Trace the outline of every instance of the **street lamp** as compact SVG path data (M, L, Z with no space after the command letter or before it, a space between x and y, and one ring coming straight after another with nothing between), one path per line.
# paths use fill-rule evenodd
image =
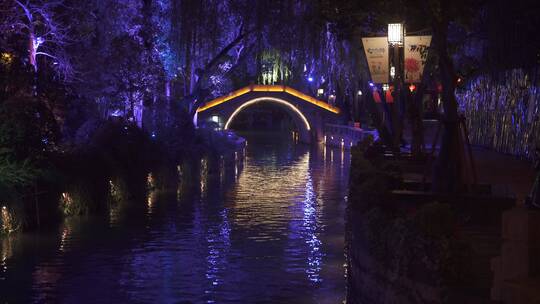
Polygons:
M388 25L388 33L387 37L390 49L389 55L391 55L390 68L390 77L395 83L396 86L401 79L402 67L401 56L400 51L400 47L403 47L404 43L405 35L405 28L403 23L392 23Z
M388 43L393 46L401 46L405 43L404 42L405 31L403 23L390 23L392 24L388 24Z
M399 120L399 106L401 103L400 92L402 87L403 75L402 77L403 69L402 50L404 45L405 33L405 28L403 23L390 23L388 26L388 35L387 37L389 46L390 66L390 78L393 84L393 91L395 92L395 96L392 96L392 92L387 90L387 100L389 100L393 103L395 98L398 105L391 106L392 114L393 133L394 145L395 147L399 147L401 140L401 123Z

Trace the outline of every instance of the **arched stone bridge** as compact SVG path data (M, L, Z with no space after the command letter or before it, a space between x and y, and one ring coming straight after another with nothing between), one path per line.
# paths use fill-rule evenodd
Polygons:
M213 121L219 123L220 127L228 130L237 115L246 108L255 104L265 102L276 104L282 107L293 119L297 127L299 135L299 140L306 143L313 143L323 141L324 135L324 127L326 123L337 123L339 118L340 109L289 87L280 85L251 85L235 91L227 95L208 102L204 105L197 109L197 120L198 124L209 121Z

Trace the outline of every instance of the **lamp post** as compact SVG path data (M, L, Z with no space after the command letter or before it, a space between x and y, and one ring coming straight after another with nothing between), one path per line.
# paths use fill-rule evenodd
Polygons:
M403 23L392 23L388 25L388 40L390 52L389 51L390 61L390 79L393 84L393 86L395 93L395 99L398 104L392 104L393 131L394 147L398 152L401 140L401 123L399 117L399 108L401 100L401 92L403 77L403 63L401 59L402 55L401 52L404 44L405 34L405 28Z

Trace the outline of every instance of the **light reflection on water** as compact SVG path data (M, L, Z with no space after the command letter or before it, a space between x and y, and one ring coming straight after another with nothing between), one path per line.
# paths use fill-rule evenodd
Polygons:
M169 196L151 192L145 202L146 208L137 211L115 210L111 218L89 217L68 221L56 231L21 235L17 242L3 240L2 245L2 272L0 284L0 300L13 302L122 303L342 303L345 293L344 214L349 162L349 153L331 149L311 149L282 139L268 136L250 138L244 165L221 169L221 160L213 181L206 160L201 163L202 176L192 192L180 187Z

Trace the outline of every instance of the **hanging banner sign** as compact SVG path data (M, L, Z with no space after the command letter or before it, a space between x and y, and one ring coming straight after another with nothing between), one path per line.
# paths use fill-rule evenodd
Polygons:
M362 38L362 41L370 72L371 76L373 82L379 84L388 83L389 75L389 56L388 49L389 49L387 37L374 37L372 38Z
M421 82L424 69L425 65L428 55L428 50L431 42L432 36L406 36L404 43L404 58L404 81L407 83L417 83Z

